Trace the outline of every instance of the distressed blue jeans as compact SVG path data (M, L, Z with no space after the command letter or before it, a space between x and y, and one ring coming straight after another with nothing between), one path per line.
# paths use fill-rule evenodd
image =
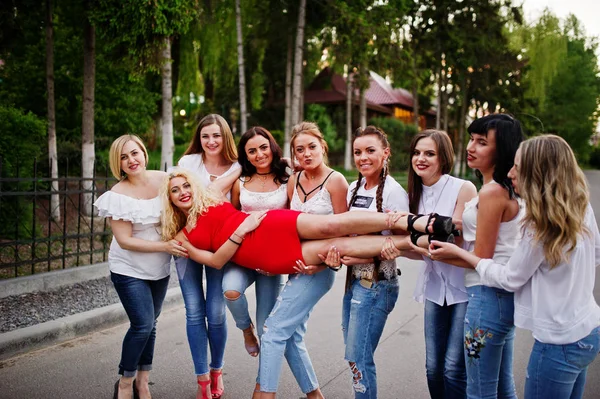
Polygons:
M227 337L226 308L222 288L223 269L219 270L210 267L206 267L190 259L184 258L176 258L177 271L186 311L186 331L196 375L204 375L209 373L208 356L208 346L210 345L211 360L210 369L221 369L224 364L224 355ZM206 272L206 298L204 292L203 273L204 268Z
M467 306L467 302L441 306L429 300L425 300L424 321L424 327L426 350L426 372L429 391L431 399L466 399L466 387L467 383L464 351L464 322Z
M501 289L479 285L467 288L468 302L464 325L465 341L465 359L467 374L467 397L471 399L517 399L513 373L513 347L515 334L514 319L514 294Z
M125 377L134 377L137 370L148 371L152 369L152 365L156 333L156 324L168 288L169 276L159 280L145 280L111 272L111 280L130 321L130 326L123 340L121 358L119 366L119 373Z
M399 294L399 287L398 280L395 276L392 280L383 280L376 282L369 288L364 287L359 280L355 279L343 298L342 327L345 345L345 359L351 363L350 367L352 372L354 390L356 399L377 398L376 366L374 360L374 354L377 347L387 320L388 316L394 308Z
M294 274L290 276L274 307L266 321L264 331L261 340L261 350L259 371L261 392L277 392L284 354L289 362L299 363L289 365L303 393L311 392L319 387L317 378L304 341L308 319L315 305L332 288L335 278L335 272L328 268L313 275Z
M600 327L596 327L589 335L574 343L563 345L546 344L535 340L527 369L527 375L525 387L525 399L579 399L583 397L587 371L588 367L598 355L600 347Z

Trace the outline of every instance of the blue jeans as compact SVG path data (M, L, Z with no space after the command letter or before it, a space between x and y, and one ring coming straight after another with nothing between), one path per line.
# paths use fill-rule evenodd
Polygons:
M426 350L426 370L429 392L432 399L443 399L466 398L466 389L467 383L465 361L463 350L464 334L464 321L467 308L467 302L441 306L425 299L424 322L424 327Z
M586 337L574 343L563 345L544 344L536 340L532 350L527 370L527 375L525 387L525 399L532 399L579 399L583 397L587 371L588 367L596 357L600 348L600 327L597 327Z
M353 386L356 398L377 398L376 367L374 361L374 353L377 347L389 314L394 309L399 293L398 279L394 278L390 280L382 280L375 283L369 288L364 287L356 278L343 297L342 327L345 346L345 359L351 363L350 367L353 374Z
M156 333L156 324L168 287L169 276L159 280L144 280L111 272L111 279L130 321L130 326L123 340L121 358L119 366L119 373L125 377L134 377L137 370L148 371L152 369L152 365Z
M513 375L513 347L515 334L514 319L514 294L501 289L480 285L466 288L469 299L464 323L465 343L465 357L467 373L467 397L475 399L502 398L517 399Z
M210 343L211 360L210 369L220 369L225 365L223 361L227 337L226 312L225 303L222 288L223 269L219 270L210 267L206 267L190 259L184 258L176 258L176 266L186 311L186 331L196 375L204 375L209 373L208 358L208 347ZM203 269L206 269L206 299L203 288Z
M294 274L290 276L274 307L266 321L264 331L261 340L261 350L259 371L261 392L277 392L278 385L284 353L288 360L291 369L303 393L311 392L318 388L318 381L304 342L304 336L306 332L306 325L311 312L316 303L332 288L336 273L329 268L313 275Z
M223 292L230 291L235 291L241 294L239 298L235 300L230 300L226 299L226 304L232 315L238 328L242 330L250 327L252 321L249 312L247 299L245 295L246 289L255 282L256 298L256 327L259 338L262 336L264 323L272 309L284 285L282 275L270 276L263 275L253 270L239 266L233 263L229 263L225 267L222 285Z

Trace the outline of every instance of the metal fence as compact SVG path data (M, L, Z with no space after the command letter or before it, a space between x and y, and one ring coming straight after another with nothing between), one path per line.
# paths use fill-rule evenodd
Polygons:
M40 165L35 159L31 165L4 165L0 157L0 278L9 278L106 261L108 251L112 234L108 223L93 211L92 202L100 194L109 189L115 179L110 175L108 167L95 167L93 178L69 177L69 166L67 162L61 177L52 179L47 167Z

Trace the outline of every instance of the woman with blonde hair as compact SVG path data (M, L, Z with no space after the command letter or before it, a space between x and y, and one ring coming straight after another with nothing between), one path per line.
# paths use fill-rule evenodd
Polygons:
M130 326L123 341L119 371L121 377L115 385L114 398L127 399L135 397L150 398L148 383L153 357L156 333L156 324L168 286L171 255L187 258L187 250L174 238L163 242L160 237L161 200L158 189L167 176L164 172L147 170L148 154L143 142L136 135L123 135L112 143L109 154L110 168L118 183L96 200L94 206L98 209L100 216L109 218L113 234L108 259L111 279L130 320Z
M600 308L595 301L593 291L597 267L600 263L600 235L592 207L589 202L589 190L584 176L571 149L564 139L553 135L542 135L523 142L516 155L514 165L509 174L515 188L525 202L525 214L522 220L523 238L506 265L496 263L493 259L483 259L449 244L431 242L440 249L431 248L432 256L459 256L479 274L484 284L515 293L515 325L531 330L535 339L528 366L525 393L526 399L583 398L587 368L597 356L600 348Z
M224 393L222 370L224 363L224 355L227 337L226 308L222 290L223 271L205 267L191 259L180 258L175 261L186 310L186 330L198 383L197 399L201 398L204 391L210 390L213 398L218 398ZM205 187L213 184L217 186L229 197L229 192L234 181L239 177L240 166L237 162L237 151L231 130L224 118L216 114L209 114L200 120L190 143L178 165L192 171ZM209 365L207 352L210 347L211 360ZM206 288L203 281L203 269L206 275Z

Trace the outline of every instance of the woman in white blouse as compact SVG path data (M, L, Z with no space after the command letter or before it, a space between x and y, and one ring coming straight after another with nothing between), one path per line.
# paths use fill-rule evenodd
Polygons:
M148 157L146 148L140 139L133 135L123 135L112 143L109 155L110 167L113 174L119 181L113 188L98 198L94 205L98 208L100 216L110 218L113 236L108 259L111 279L130 320L130 326L123 341L119 372L122 376L115 385L114 397L121 399L134 397L145 398L150 398L148 383L153 358L156 330L156 324L168 286L171 255L187 258L187 251L177 240L161 241L160 230L161 201L159 195L159 189L167 174L163 172L147 170Z
M415 287L414 299L424 303L424 329L426 348L426 371L428 386L431 398L465 398L467 382L463 348L464 336L464 322L468 298L464 282L464 270L440 261L434 261L425 256L418 256L425 261ZM477 192L473 183L449 175L454 163L454 152L451 140L446 132L437 130L426 130L419 133L413 138L410 149L411 159L411 167L408 173L408 192L411 214L427 214L436 213L443 216L451 216L459 226L466 203L476 196Z
M527 371L525 398L570 398L575 399L583 396L587 368L598 354L600 346L600 311L593 294L596 267L600 262L600 235L593 211L589 203L589 192L585 178L570 147L562 138L552 135L542 135L523 142L515 158L514 166L508 174L525 203L526 208L522 223L523 238L506 265L498 264L491 259L482 259L453 245L437 242L432 243L431 256L459 256L476 270L484 284L515 292L515 325L532 331L535 339ZM441 247L434 250L433 245Z

